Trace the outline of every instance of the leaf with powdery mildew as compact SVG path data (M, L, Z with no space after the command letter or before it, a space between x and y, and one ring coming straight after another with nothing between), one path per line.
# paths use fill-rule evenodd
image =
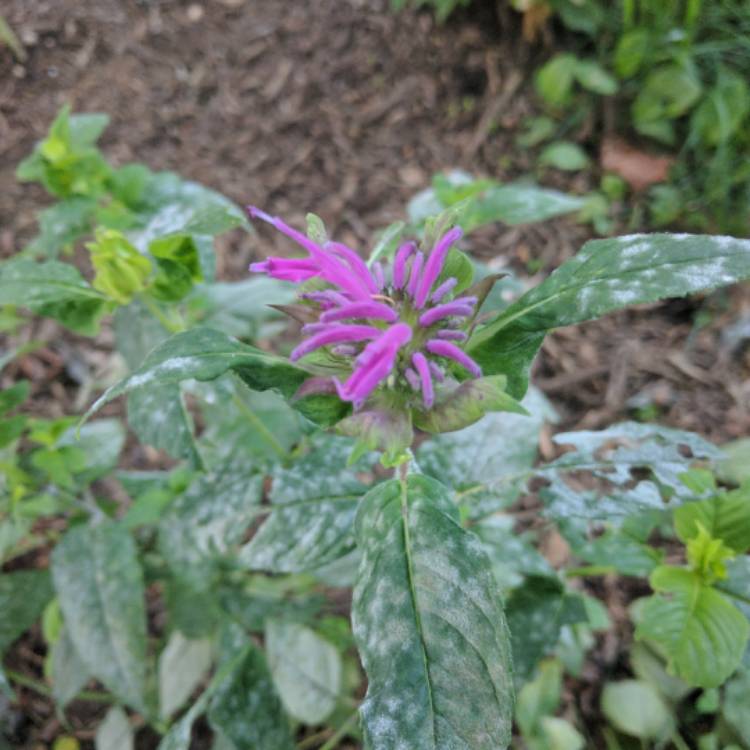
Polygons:
M262 495L262 475L252 473L252 467L234 466L222 466L214 473L198 476L184 493L171 504L160 523L159 532L159 546L168 564L181 580L200 591L210 587L221 565L222 557L233 547L239 544L252 521L258 514L258 508Z
M270 496L271 506L262 506L270 514L253 538L240 552L239 561L249 569L291 573L308 571L334 561L349 552L354 546L353 529L354 519L360 499L367 489L356 474L371 467L372 461L365 457L352 466L346 466L346 458L351 449L351 441L338 437L322 434L314 439L311 451L288 468L274 472Z
M481 541L460 527L457 511L446 488L428 477L412 475L403 483L393 479L372 489L362 501L356 524L358 542L363 555L354 592L352 616L353 630L370 683L361 711L366 747L380 750L503 750L510 742L513 698L509 638L501 606L501 597Z
M146 623L144 582L135 544L128 531L119 523L108 521L95 527L79 526L69 530L54 550L52 557L52 573L60 604L71 639L86 668L122 701L142 712L146 712Z
M587 242L577 255L564 263L541 284L525 294L492 321L478 329L469 342L467 351L482 367L485 375L505 374L509 377L508 392L519 399L526 390L530 366L546 333L554 328L580 323L633 304L646 303L712 289L748 278L750 274L750 240L699 235L639 234Z
M306 371L277 356L240 342L210 328L196 328L175 335L155 348L140 367L128 377L111 387L96 401L85 415L85 419L113 399L142 387L174 384L190 379L201 381L214 380L232 370L253 390L261 391L274 389L290 400L309 375ZM327 424L340 418L339 399L331 395L317 395L294 400L294 406L310 419Z

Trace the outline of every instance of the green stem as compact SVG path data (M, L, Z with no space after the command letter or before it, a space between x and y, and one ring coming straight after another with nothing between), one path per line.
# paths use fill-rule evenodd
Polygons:
M39 694L48 697L52 697L52 690L44 684L17 671L6 669L5 673L10 680ZM85 701L101 703L112 703L116 702L113 696L103 693L91 691L82 691L76 695L76 699Z
M238 408L251 424L256 428L259 433L284 462L289 458L286 450L260 419L235 391L232 395L232 400Z
M164 313L156 302L149 296L144 294L139 297L141 301L148 310L161 324L169 333L178 333L184 331L184 326L172 320Z
M348 717L348 718L331 737L319 750L333 750L339 742L349 731L349 730L355 722L358 716L358 711L356 711Z

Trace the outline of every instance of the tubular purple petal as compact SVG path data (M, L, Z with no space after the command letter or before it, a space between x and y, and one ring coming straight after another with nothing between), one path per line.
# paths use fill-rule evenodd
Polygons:
M473 312L473 306L462 303L458 301L454 301L441 305L437 306L428 310L420 316L419 321L420 326L425 327L429 327L438 321L448 317L459 316L470 316Z
M381 334L380 330L371 326L355 325L338 325L322 331L304 341L290 353L290 360L295 361L308 354L318 348L332 344L355 342L375 338Z
M392 323L398 320L398 315L394 309L385 304L373 301L367 302L356 302L347 304L338 308L327 311L321 315L320 320L325 323L348 319L365 319L369 318L381 320Z
M442 368L438 364L431 360L429 360L428 363L429 367L434 379L442 383L445 379L445 374Z
M318 303L322 306L327 308L336 305L344 305L349 304L350 300L342 294L333 290L324 290L301 294L301 297Z
M324 249L329 251L344 259L354 274L363 282L370 292L374 294L379 291L377 284L370 270L360 256L352 249L341 243L334 242L330 242L325 245Z
M403 323L397 323L383 333L379 338L367 345L364 351L357 360L358 366L339 391L341 397L354 403L355 408L359 408L371 393L392 371L398 350L411 339L412 333L410 326Z
M249 206L248 210L251 217L256 218L270 224L303 247L314 256L316 252L323 252L319 245L305 235L289 226L278 217L274 217L254 206Z
M450 277L437 288L430 298L432 303L437 303L457 285L457 279L454 277Z
M422 252L417 252L412 261L411 270L407 288L407 292L410 296L414 297L418 286L424 260L424 256Z
M404 371L404 375L407 381L413 390L416 391L420 390L421 385L419 376L411 367L407 367Z
M403 244L398 250L395 256L393 267L393 278L392 280L394 289L402 289L406 280L406 263L409 257L416 251L416 247L415 243L410 241Z
M442 329L437 331L436 335L439 339L457 341L465 341L468 337L466 333L462 331L456 330Z
M264 261L250 264L249 270L258 273L264 273L274 278L298 283L318 275L319 271L318 265L313 261L309 259L288 259L277 257L269 257Z
M385 287L385 276L383 267L380 262L375 262L372 267L372 273L377 285L378 291L382 291Z
M412 357L412 362L420 378L424 406L428 409L431 408L434 402L434 392L432 378L427 360L421 352L415 352Z
M414 298L416 307L421 308L424 304L433 285L439 276L443 268L445 260L452 244L460 238L463 233L460 227L454 227L439 239L426 261L424 271Z
M428 352L432 354L450 359L456 362L477 377L481 377L481 369L477 363L457 346L448 341L436 339L431 339L427 341L425 346Z

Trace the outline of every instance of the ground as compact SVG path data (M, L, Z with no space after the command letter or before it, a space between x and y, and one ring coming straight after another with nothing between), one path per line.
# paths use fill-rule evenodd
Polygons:
M455 167L505 180L535 172L531 157L513 147L518 126L536 107L530 80L534 59L545 52L522 42L519 20L502 3L483 2L441 28L428 13L390 14L386 0L205 0L193 3L171 0L5 0L1 12L25 45L29 58L23 65L0 47L0 256L12 255L34 232L35 213L48 200L38 188L15 183L14 167L42 135L61 105L69 101L76 111L107 111L112 121L102 144L114 162L141 161L155 169L170 169L220 190L241 204L253 202L298 224L309 210L321 215L338 238L362 248L380 227L403 217L405 202L439 170ZM707 298L675 301L623 313L549 336L536 368L536 380L561 412L560 428L599 427L646 412L665 423L693 430L721 442L750 432L750 353L721 331L750 312L750 293L736 288ZM48 343L18 367L34 381L35 409L49 414L83 405L69 370L77 361L93 367L105 358L112 338L106 330L95 343L63 333L50 323L37 323L28 335ZM591 237L591 229L566 219L520 228L495 227L482 231L469 249L486 259L502 256L521 274L531 265L549 271ZM269 252L270 234L260 236L232 235L219 242L219 273L222 278L241 278L250 260ZM592 174L569 177L550 173L537 175L545 183L582 193L594 184ZM37 703L40 720L32 733L41 748L59 726L44 700Z

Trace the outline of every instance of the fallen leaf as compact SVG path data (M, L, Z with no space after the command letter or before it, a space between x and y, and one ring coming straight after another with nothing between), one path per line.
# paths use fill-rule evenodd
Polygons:
M605 138L602 144L600 156L600 163L604 171L613 173L624 179L635 192L640 192L657 183L665 182L668 178L670 170L675 161L674 157L656 154L640 150L619 138Z

